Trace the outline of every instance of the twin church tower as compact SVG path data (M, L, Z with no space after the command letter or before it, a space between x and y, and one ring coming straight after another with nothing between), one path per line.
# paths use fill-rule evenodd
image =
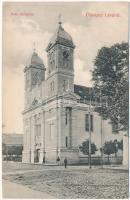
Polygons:
M74 50L75 46L71 37L63 28L60 21L59 21L59 25L55 33L51 39L46 49L47 54L48 62L47 72L42 60L41 59L35 51L33 53L30 66L26 67L25 68L24 73L25 71L26 81L26 90L27 96L34 88L35 87L43 82L46 81L46 95L47 97L51 97L58 94L62 94L68 89L73 92L74 92L74 73L73 58ZM27 100L26 104L27 108L31 102ZM45 80L45 73L47 73L47 79Z

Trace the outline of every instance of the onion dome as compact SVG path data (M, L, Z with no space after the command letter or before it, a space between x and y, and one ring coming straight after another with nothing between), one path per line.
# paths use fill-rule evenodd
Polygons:
M75 46L73 42L72 38L64 29L61 24L63 23L59 22L59 25L55 33L52 38L51 38L49 43L46 49L47 53L55 44L60 44L74 48L75 48Z
M41 59L35 51L34 49L33 55L32 53L31 57L29 57L26 63L26 65L25 70L31 67L41 68L45 70L45 66L42 59Z
M35 66L39 66L44 67L44 64L42 60L35 51L34 51L31 58L31 65Z

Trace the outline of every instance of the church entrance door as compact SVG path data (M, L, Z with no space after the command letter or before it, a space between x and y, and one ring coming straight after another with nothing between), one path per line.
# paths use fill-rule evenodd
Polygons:
M40 149L36 149L35 151L35 155L34 162L37 163L39 162L40 152L39 153Z

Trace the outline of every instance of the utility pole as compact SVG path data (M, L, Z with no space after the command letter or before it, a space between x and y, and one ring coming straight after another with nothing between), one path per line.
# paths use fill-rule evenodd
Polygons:
M91 168L91 111L89 109L89 168Z
M103 136L102 123L102 115L101 117L101 168L103 168Z
M56 106L57 120L57 157L56 160L58 158L59 154L59 118L58 105L58 95L56 95L56 101L57 99Z
M43 142L44 147L42 148L44 148L43 151L44 155L43 159L43 163L47 162L46 161L45 154L46 154L45 149L46 148L45 145L45 136L46 138L45 131L45 109L44 107L43 115L44 125L44 129Z
M72 148L72 107L69 107L69 140L70 142L69 147Z
M91 93L90 95L89 108L89 167L91 170Z
M103 103L102 100L102 93L100 89L100 101L101 115L101 167L103 170L103 120L102 113L103 115L102 110Z
M29 121L30 119L30 149L29 154L30 152L29 158L30 158L29 162L31 163L31 143L32 145L31 136L31 130L32 118L30 116Z

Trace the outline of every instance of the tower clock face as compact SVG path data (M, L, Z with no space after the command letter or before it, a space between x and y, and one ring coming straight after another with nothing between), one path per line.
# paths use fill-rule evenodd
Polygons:
M66 51L64 51L63 54L63 58L67 60L69 57L69 53Z

